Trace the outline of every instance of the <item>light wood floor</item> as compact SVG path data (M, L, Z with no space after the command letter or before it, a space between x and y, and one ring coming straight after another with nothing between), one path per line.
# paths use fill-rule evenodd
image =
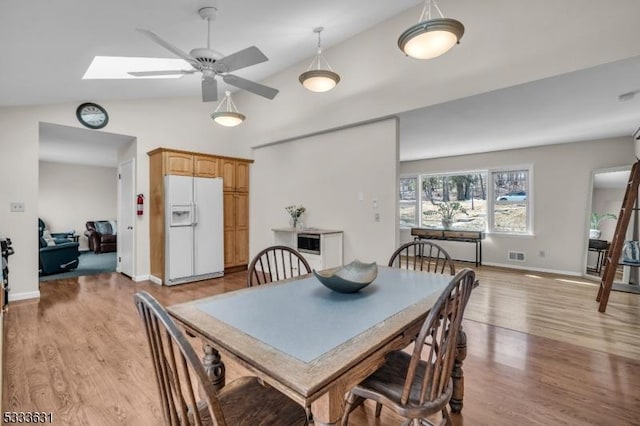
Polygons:
M465 372L465 403L463 414L454 416L455 425L640 425L640 295L613 292L606 314L598 314L595 299L597 286L586 280L481 267L477 271L481 285L473 292L466 314L465 326L469 341ZM5 319L3 411L52 411L56 425L150 425L163 423L148 349L132 299L134 291L149 290L163 305L171 304L245 287L245 273L235 273L216 280L173 287L160 287L150 283L135 283L116 273L41 283L41 300L12 303ZM385 409L380 419L374 419L372 407L367 405L351 414L351 424L358 426L401 424ZM229 379L242 373L235 365L227 364Z

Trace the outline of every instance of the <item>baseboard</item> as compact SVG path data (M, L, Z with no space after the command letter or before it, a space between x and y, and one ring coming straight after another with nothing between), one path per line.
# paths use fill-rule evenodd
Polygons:
M36 298L40 298L40 292L38 289L38 291L19 293L15 293L9 292L9 302L23 300Z
M148 277L147 279L153 283L157 284L158 285L162 285L162 280L159 278L153 275L149 275L146 277Z
M482 265L493 266L497 267L527 271L539 272L556 274L561 275L574 276L581 277L584 275L578 272L572 271L567 271L551 269L543 268L532 267L523 265L524 266L509 264L504 264L491 262L487 262L483 261Z

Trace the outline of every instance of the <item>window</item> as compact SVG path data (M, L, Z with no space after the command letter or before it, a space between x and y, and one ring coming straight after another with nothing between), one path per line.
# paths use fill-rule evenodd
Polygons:
M437 175L421 175L422 202L421 206L422 216L422 226L442 227L441 217L435 213L440 202L458 202L466 212L466 214L457 214L454 228L482 231L486 230L487 207L486 203L487 195L486 183L487 179L486 172L471 172L473 173Z
M507 171L496 171L492 172L493 191L495 199L493 214L493 220L492 227L495 232L518 233L524 233L528 232L528 207L529 203L527 195L528 189L529 174L528 170L511 170Z
M450 229L482 231L510 234L523 234L530 233L530 168L501 169L439 174L423 174L416 176L404 177L400 178L400 228L423 227L443 228L442 219L436 212L442 202L458 202L465 212L457 214Z
M407 228L419 226L417 219L417 199L418 177L412 177L410 178L400 178L400 196L399 200L400 212L399 216L400 218L400 228Z

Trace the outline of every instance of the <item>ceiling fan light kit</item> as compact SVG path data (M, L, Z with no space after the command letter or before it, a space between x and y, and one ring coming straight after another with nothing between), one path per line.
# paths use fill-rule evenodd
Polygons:
M401 34L398 40L398 47L407 55L419 59L428 59L435 58L445 53L458 44L464 33L464 26L461 22L454 19L446 18L444 16L434 0L426 0L424 7L418 23L409 28ZM432 18L432 7L436 10L441 18Z
M331 67L322 54L321 41L321 32L325 29L322 27L318 27L313 30L313 32L318 34L318 47L317 54L310 65L307 71L303 73L299 76L300 83L307 89L314 92L325 92L334 88L340 81L340 77ZM325 67L323 69L323 61Z
M245 120L246 116L238 112L237 108L231 98L231 93L226 90L225 96L216 109L211 115L211 117L216 123L226 127L234 127L240 124Z

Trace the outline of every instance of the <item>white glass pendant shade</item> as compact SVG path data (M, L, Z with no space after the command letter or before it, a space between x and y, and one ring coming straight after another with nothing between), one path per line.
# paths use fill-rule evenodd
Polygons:
M227 127L233 127L242 123L246 119L245 115L239 113L235 105L231 99L230 92L226 90L225 96L221 101L212 115L211 113L211 118L218 124Z
M246 117L242 114L234 112L219 112L211 114L211 116L215 122L223 126L228 127L232 127L236 126L240 124L244 121Z
M460 41L464 33L464 26L461 22L454 19L445 18L434 0L426 0L424 8L418 24L412 26L402 33L398 40L398 47L407 55L419 59L428 59L435 58L447 52ZM431 13L433 7L441 17L432 19L431 15Z
M322 27L317 27L312 31L318 35L317 54L306 71L299 76L300 83L307 89L314 92L326 92L334 88L340 81L340 76L335 72L334 72L322 53L321 40L320 34L325 29Z
M327 70L310 70L300 75L299 78L300 83L307 89L314 92L325 92L334 88L340 80L340 76L335 72Z

